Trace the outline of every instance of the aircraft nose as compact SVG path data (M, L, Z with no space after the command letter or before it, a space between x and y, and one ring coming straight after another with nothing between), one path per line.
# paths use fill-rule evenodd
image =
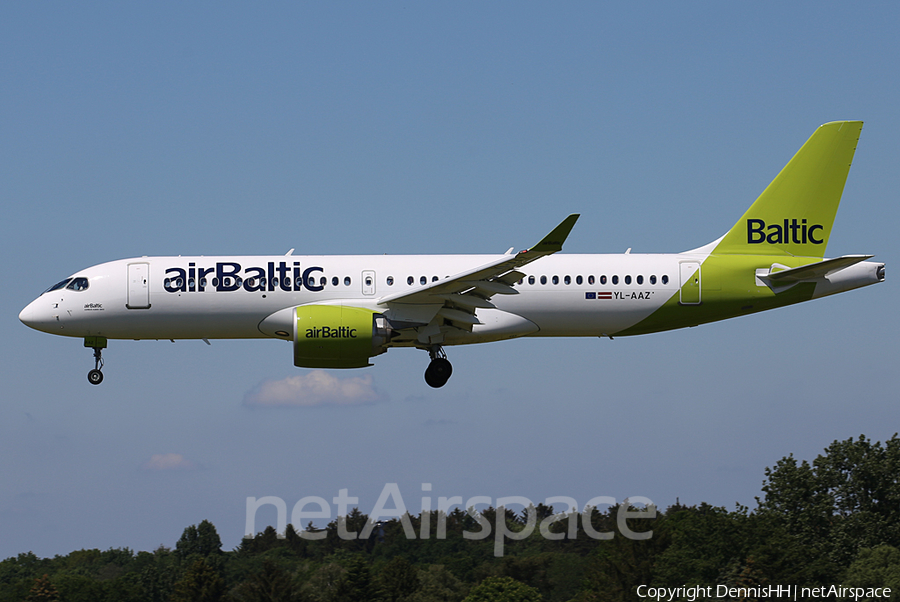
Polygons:
M20 312L19 317L20 321L27 326L34 328L34 311L32 305L34 304L29 304Z
M20 321L27 326L36 330L48 332L51 327L52 318L47 311L41 311L45 308L37 307L39 299L35 299L20 312L19 317Z

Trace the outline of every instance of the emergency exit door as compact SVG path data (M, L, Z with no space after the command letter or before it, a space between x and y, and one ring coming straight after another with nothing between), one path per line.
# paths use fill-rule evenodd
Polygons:
M129 309L145 309L150 308L149 289L149 263L133 263L127 265L128 275L127 273L128 290L126 307Z
M701 275L699 262L682 262L680 265L680 303L683 305L697 305L701 303Z

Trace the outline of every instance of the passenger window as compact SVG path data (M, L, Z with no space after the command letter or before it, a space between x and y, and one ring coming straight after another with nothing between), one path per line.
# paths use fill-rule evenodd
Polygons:
M425 285L427 282L427 277L425 276L421 276L420 279L420 283L421 285Z
M577 285L581 285L583 283L583 279L581 275L577 275L579 276L576 276L576 283Z
M433 276L432 278L432 282L434 282L438 281L438 277L437 276Z
M554 285L558 285L559 283L559 277L556 275L555 274L552 278L552 282Z
M320 280L320 286L324 287L327 283L327 278L325 277L321 277Z
M407 284L409 285L413 285L414 283L414 278L411 276L410 275L407 279Z
M657 279L655 275L651 275L650 278L650 283L652 284L656 284Z
M524 279L519 279L517 282L518 285L522 285L524 281Z
M394 280L393 276L388 276L386 281L388 286L392 286L394 282Z
M619 278L617 275L613 275L612 278L612 284L617 285L619 280Z
M544 275L543 274L540 278L540 282L542 285L546 285L547 281L547 277Z
M588 278L588 284L593 285L595 281L595 279L593 275L590 275Z
M351 278L348 276L347 275L344 279L344 285L346 286L350 286L351 284Z
M661 279L663 285L668 283L669 279L667 275L663 275Z
M564 282L566 285L570 285L571 283L571 277L568 275L567 274L564 278Z
M302 276L295 278L295 289L301 289L303 285L303 281ZM285 278L286 284L285 288L288 288L290 280L286 279Z
M600 279L600 283L605 285L607 282L607 276L605 275L601 275Z
M335 275L332 279L332 285L334 286L338 286L339 282L339 278L336 276Z
M638 275L636 278L636 282L640 285L643 284L643 277L642 275Z
M89 285L87 278L79 277L72 280L71 282L66 288L71 290L78 291L82 291L87 289Z
M630 285L631 284L632 278L630 275L626 275L624 279L624 281L626 285Z
M534 285L535 283L535 278L533 275L528 277L528 281L529 285Z

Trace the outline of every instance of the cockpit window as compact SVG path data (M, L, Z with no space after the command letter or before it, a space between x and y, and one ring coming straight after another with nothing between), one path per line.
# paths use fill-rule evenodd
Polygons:
M72 279L73 278L68 278L56 284L44 291L45 293L48 292L54 291L65 287Z
M77 277L72 280L70 284L65 287L69 290L80 291L86 290L89 286L88 278L83 277Z

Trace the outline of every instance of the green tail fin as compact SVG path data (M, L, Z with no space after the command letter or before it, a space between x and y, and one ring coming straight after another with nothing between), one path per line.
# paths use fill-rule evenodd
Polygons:
M830 122L820 126L758 198L737 223L721 240L713 251L717 254L787 255L823 258L863 123L859 121Z

